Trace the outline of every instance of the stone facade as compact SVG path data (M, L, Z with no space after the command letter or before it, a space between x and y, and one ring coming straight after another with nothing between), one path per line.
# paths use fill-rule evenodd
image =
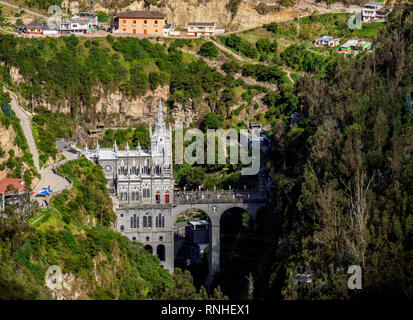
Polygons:
M133 150L127 145L125 150L119 150L115 141L113 148L100 148L98 143L95 150L90 150L86 148L83 152L89 159L102 166L110 190L113 196L114 206L117 216L117 230L132 240L142 242L148 250L159 256L163 266L173 272L173 235L171 227L174 223L171 217L171 207L173 199L173 190L174 186L172 156L172 128L166 126L163 116L162 103L159 99L158 110L158 118L153 132L150 126L150 150L144 150L139 146Z

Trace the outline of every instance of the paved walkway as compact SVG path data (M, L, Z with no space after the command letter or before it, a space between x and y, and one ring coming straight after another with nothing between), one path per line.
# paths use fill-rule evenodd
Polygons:
M63 164L68 161L73 160L78 158L78 155L70 152L64 148L69 146L69 144L62 141L57 141L56 146L65 157L66 159L61 161L55 165L40 169L39 166L39 153L32 134L31 119L32 115L21 107L18 101L16 94L6 89L4 90L9 92L11 99L11 107L20 121L27 142L34 161L35 166L41 176L40 181L35 185L33 189L35 192L44 187L50 188L54 194L58 193L71 186L67 180L61 176L53 172L53 169ZM41 205L45 199L43 197L34 197Z
M33 158L34 164L37 170L40 171L39 162L39 156L37 148L32 134L31 119L31 114L25 110L19 105L17 96L12 92L6 89L5 90L10 94L11 100L11 106L16 115L20 121L27 142L31 153Z

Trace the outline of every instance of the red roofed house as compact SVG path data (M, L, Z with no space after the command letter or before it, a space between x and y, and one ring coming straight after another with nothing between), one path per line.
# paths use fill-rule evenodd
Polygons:
M25 188L23 179L19 178L5 178L7 179L0 180L0 199L1 209L4 210L4 209L7 204L14 203L18 202L18 197L24 194L30 193L28 192L30 191ZM10 186L17 190L17 192L7 191L8 190L8 186Z

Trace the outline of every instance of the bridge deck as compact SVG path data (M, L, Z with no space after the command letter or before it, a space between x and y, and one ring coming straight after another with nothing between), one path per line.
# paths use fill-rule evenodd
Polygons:
M195 192L191 191L189 192L179 192L174 194L172 203L139 204L133 203L119 203L119 208L142 208L140 209L168 208L175 207L181 204L203 204L226 203L264 203L268 201L265 193L254 191L203 191Z

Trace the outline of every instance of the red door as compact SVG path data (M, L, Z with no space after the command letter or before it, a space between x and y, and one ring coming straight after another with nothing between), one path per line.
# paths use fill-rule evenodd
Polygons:
M147 34L147 30L145 28L144 33L145 36Z
M165 194L165 203L169 203L169 193L167 194Z
M133 29L133 34L136 34L136 29Z

